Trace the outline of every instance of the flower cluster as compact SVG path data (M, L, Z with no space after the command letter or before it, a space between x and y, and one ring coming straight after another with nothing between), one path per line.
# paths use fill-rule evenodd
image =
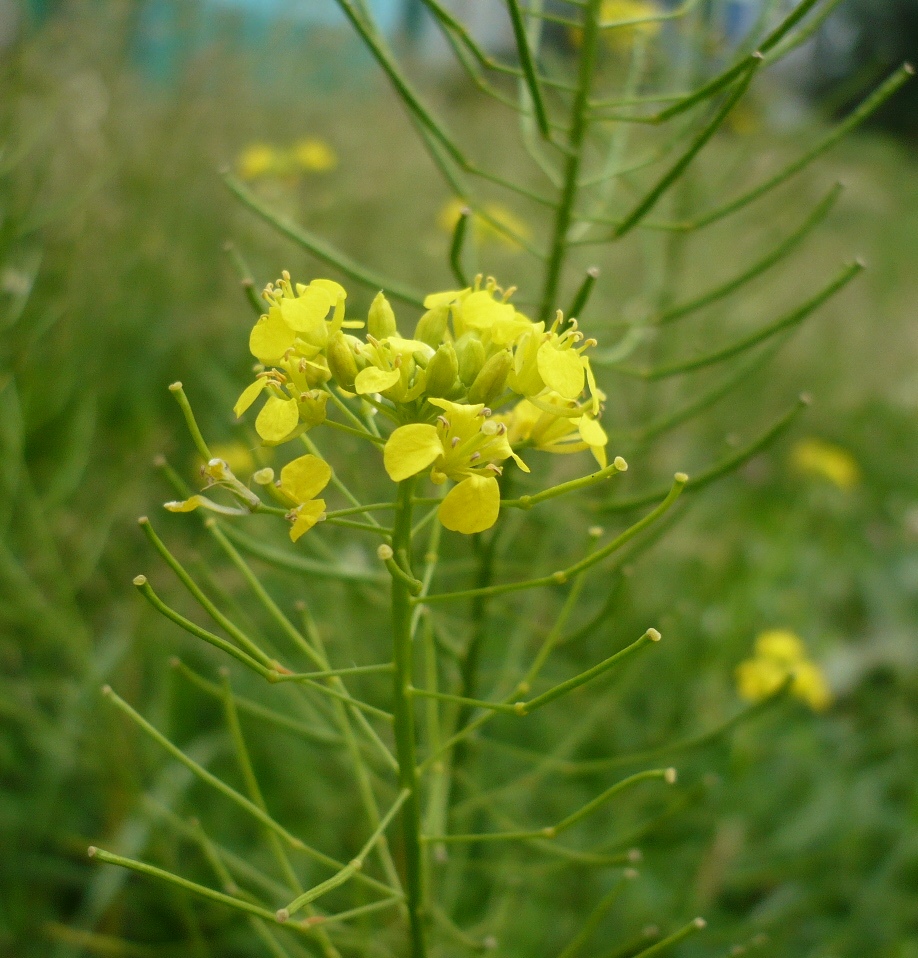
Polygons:
M598 419L604 396L597 387L587 352L596 342L582 337L575 320L565 321L560 311L550 325L529 319L509 302L513 293L479 277L470 288L431 294L410 338L400 334L393 309L382 292L372 301L366 321L346 318L347 293L339 283L324 279L296 285L286 273L263 293L268 309L251 330L249 346L258 363L254 381L242 392L233 410L238 418L263 397L255 422L256 433L268 447L286 443L325 421L333 408L341 408L351 424L336 424L383 446L383 463L390 478L398 483L426 473L434 484L454 483L439 505L438 515L445 528L467 534L488 530L497 519L501 495L498 480L508 459L528 473L529 469L520 454L528 448L563 454L589 450L605 468L607 437ZM323 516L324 503L314 497L330 479L311 456L287 465L278 481L255 478L291 509L295 539ZM212 483L233 486L217 465L205 472Z
M752 702L764 700L777 692L790 678L790 692L805 702L815 711L825 710L831 702L831 694L824 676L818 665L808 658L804 645L794 633L787 630L769 630L760 634L756 640L754 656L740 663L736 671L738 689L742 697Z
M302 173L316 173L326 172L335 168L338 162L337 156L331 146L323 140L315 138L307 138L296 141L289 147L280 147L261 142L251 143L240 153L236 163L236 168L240 177L249 181L273 177L282 178L295 177Z

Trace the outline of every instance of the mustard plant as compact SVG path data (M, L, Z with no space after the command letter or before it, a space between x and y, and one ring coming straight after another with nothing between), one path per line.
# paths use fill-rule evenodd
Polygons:
M166 509L195 513L249 590L267 625L250 628L194 578L145 517L139 521L151 544L220 631L211 631L167 604L145 575L134 579L138 591L161 614L233 661L216 682L177 660L176 669L222 705L243 785L241 791L179 747L109 687L109 700L173 757L263 829L274 863L253 863L216 841L201 822L174 824L200 848L220 888L93 846L93 858L148 875L243 913L269 953L295 956L304 941L329 957L352 951L424 955L515 947L462 926L464 901L491 847L595 867L616 876L581 928L560 947L551 932L548 947L569 958L587 949L634 870L635 850L569 842L568 833L622 801L623 792L676 782L675 768L654 766L609 781L586 801L537 822L506 812L496 793L546 786L576 745L581 696L652 649L662 636L652 626L565 678L545 677L558 648L577 642L615 609L608 577L630 551L651 542L684 490L698 489L743 463L791 425L800 402L751 442L691 478L679 471L665 488L609 495L627 466L602 418L617 397L596 372L655 383L745 358L728 376L680 405L626 424L635 449L705 411L741 384L805 319L861 271L853 262L787 312L730 342L674 359L655 358L673 324L733 295L784 259L826 217L841 191L836 185L778 245L725 281L681 299L670 276L683 244L782 185L878 108L908 78L909 68L898 70L841 123L788 166L706 209L693 209L688 173L761 71L812 37L837 3L804 0L783 14L767 3L752 34L713 71L697 53L710 36L709 6L689 0L671 11L646 3L564 0L565 14L553 4L502 2L515 43L512 61L490 54L446 4L423 1L475 89L515 114L539 187L506 178L471 153L435 114L362 2L337 0L343 14L386 76L461 206L448 250L456 288L419 290L356 262L310 231L279 216L232 173L225 182L242 203L350 283L379 290L364 316L339 280L285 273L258 297L241 255L232 253L258 317L248 339L256 370L234 406L266 450L258 468L240 476L209 446L180 382L171 386L202 461L202 489L192 489L165 461L162 468L179 493ZM243 713L341 751L362 811L332 853L313 845L307 824L288 825L269 807L239 719ZM655 242L663 277L648 309L608 342L585 319L601 273L581 258L635 234ZM471 754L494 745L482 732L493 721L524 723L543 708L572 733L560 746L525 752L534 769L499 789L481 792ZM367 595L378 612L359 646L376 661L345 665L329 648L305 587L340 582L345 596ZM531 259L520 294L479 270L470 236L486 227ZM802 653L763 676L756 662L754 703L704 739L721 734L794 683ZM251 559L299 573L305 586L297 606L270 594ZM649 941L615 941L615 954L657 955L705 926L696 918ZM515 594L549 594L548 605L512 606L513 636L496 634L494 609ZM497 213L480 186L497 187L527 206L531 215ZM564 535L540 551L529 519L551 516ZM579 457L558 481L547 476L543 455ZM643 508L638 520L606 532L596 521ZM355 563L338 530L373 543ZM607 772L642 756L609 756L584 766ZM248 674L265 683L259 699L236 691ZM294 547L275 542L262 519L284 528ZM387 490L377 501L360 495L357 487ZM652 755L692 747L691 741L670 743ZM281 689L294 690L295 699L272 698Z

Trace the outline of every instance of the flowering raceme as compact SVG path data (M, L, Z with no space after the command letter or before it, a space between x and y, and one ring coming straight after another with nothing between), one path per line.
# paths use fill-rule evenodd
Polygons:
M497 521L501 495L498 479L509 460L526 473L530 471L518 452L527 448L564 454L588 450L605 467L607 437L598 420L604 396L597 386L587 353L596 343L558 312L550 326L531 320L511 304L513 289L502 290L493 279L478 278L472 287L429 295L410 339L400 334L394 311L382 292L372 301L366 321L345 318L347 293L339 283L324 279L296 285L286 273L263 293L268 308L253 327L248 345L258 362L255 379L241 394L233 410L240 417L262 396L265 400L255 420L256 431L267 446L280 445L323 423L343 428L383 446L383 464L390 478L398 483L426 473L434 484L454 483L439 505L439 519L447 529L469 534L489 529ZM324 502L314 498L332 476L318 468L314 455L288 463L276 485L282 500L293 505L294 540L324 515ZM372 424L372 431L327 420L330 400L357 424ZM393 427L387 438L377 434L382 420ZM364 338L349 332L367 327Z

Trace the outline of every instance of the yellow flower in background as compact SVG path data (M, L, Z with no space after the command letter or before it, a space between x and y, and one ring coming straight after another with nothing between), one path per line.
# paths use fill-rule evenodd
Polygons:
M328 172L337 166L338 158L330 144L320 138L303 138L288 148L261 142L252 143L243 149L237 158L236 167L239 176L248 181L270 178L296 177L302 173L317 173Z
M240 154L237 160L237 172L242 179L253 180L261 178L276 171L280 153L271 145L264 143L253 143L246 147Z
M239 475L247 475L252 473L257 466L253 452L246 443L236 440L220 443L215 443L210 446L213 456L225 462L232 473Z
M306 138L296 142L290 150L290 155L299 167L303 170L311 172L324 172L334 169L338 163L338 159L336 153L326 141L316 138Z
M481 246L498 245L511 250L521 250L519 242L497 227L495 223L504 227L524 241L531 239L532 233L527 223L503 204L495 203L488 203L483 206L484 216L478 213L472 213L471 226L474 240ZM446 203L441 210L437 221L441 229L449 235L453 234L459 219L466 207L464 202L458 198L453 198Z
M811 437L797 442L792 449L790 460L793 467L798 471L812 477L826 480L843 491L848 491L860 483L861 471L856 461L845 449L817 438Z
M603 0L600 6L599 17L599 27L603 40L608 47L614 50L627 50L639 39L651 39L659 33L661 26L660 21L646 19L657 17L663 12L656 3L645 0ZM578 47L582 41L582 29L573 27L570 31L571 42ZM640 21L632 23L628 21Z
M756 639L754 656L740 663L736 670L737 687L741 697L753 702L764 700L774 694L790 679L790 690L793 695L805 702L815 711L823 711L831 704L832 696L824 675L819 666L807 657L804 644L795 633L784 629L763 631Z

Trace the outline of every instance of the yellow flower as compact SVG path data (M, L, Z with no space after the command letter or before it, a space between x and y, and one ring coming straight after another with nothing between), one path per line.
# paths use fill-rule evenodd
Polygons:
M235 416L240 417L266 389L269 395L255 422L256 430L265 443L275 446L324 421L328 393L319 389L331 376L323 352L330 338L343 328L355 325L344 321L346 290L331 280L318 279L309 284L291 284L289 274L285 272L276 286L269 286L264 294L269 306L268 312L259 319L250 335L250 350L260 363L273 368L264 371L243 391L234 407Z
M657 17L662 13L657 5L647 0L603 0L600 6L599 20L604 39L612 47L619 49L627 49L640 37L651 39L659 33L661 24L659 20L647 19ZM625 25L626 21L644 21ZM618 27L613 26L620 23L624 24Z
M296 142L290 150L291 157L298 167L305 171L312 172L324 172L334 169L338 163L337 155L332 148L326 141L316 138L305 138Z
M799 637L791 631L782 629L776 629L763 631L755 641L755 656L782 664L793 665L805 659L806 655L805 647Z
M574 319L560 332L563 317L559 310L551 329L546 333L543 323L536 324L522 336L514 355L514 366L507 383L513 390L539 405L538 396L546 390L557 394L564 400L578 400L586 385L590 394L590 407L594 416L598 415L602 394L598 389L589 359L583 353L597 343L592 339L584 340L577 327L577 323Z
M315 455L305 455L290 462L282 468L278 487L280 492L295 506L287 516L291 520L290 539L295 542L324 516L325 500L315 498L326 486L331 479L332 471L325 461Z
M274 147L265 143L253 143L246 147L239 155L237 162L237 170L240 177L246 180L253 180L276 172L282 156Z
M450 530L468 534L484 531L494 525L499 513L500 491L496 476L502 472L498 463L511 457L525 472L530 470L512 450L507 440L505 426L488 418L488 412L482 404L461 404L432 397L428 402L444 411L435 424L411 423L395 429L384 446L384 465L391 479L398 483L429 469L432 481L438 485L450 479L457 483L442 501L437 514L441 523Z
M661 11L656 4L645 0L603 0L600 6L599 17L599 28L604 41L611 50L626 51L635 43L638 38L652 39L659 33L661 25L659 19L647 19L659 17ZM569 36L576 47L582 43L583 29L571 28Z
M481 246L494 245L501 245L510 250L520 250L520 243L497 226L502 226L522 240L529 240L532 234L528 224L503 204L495 203L486 203L481 210L483 214L473 213L470 223L475 241ZM459 219L466 207L461 199L453 198L444 205L438 216L438 224L444 232L452 235Z
M824 675L819 666L807 657L805 648L799 637L791 631L782 629L764 631L756 639L754 656L740 663L736 670L737 686L740 696L754 702L764 700L775 693L791 678L790 692L805 702L815 711L825 710L831 703L832 697Z
M825 479L843 491L847 491L859 484L861 473L858 464L848 452L840 447L817 438L813 437L798 441L794 446L791 453L791 463L796 470L812 477Z
M606 446L609 439L598 420L587 414L574 402L566 400L554 393L550 393L541 399L539 407L527 400L520 401L510 413L495 418L507 424L510 447L526 446L556 454L568 454L590 449L602 469L607 465Z

